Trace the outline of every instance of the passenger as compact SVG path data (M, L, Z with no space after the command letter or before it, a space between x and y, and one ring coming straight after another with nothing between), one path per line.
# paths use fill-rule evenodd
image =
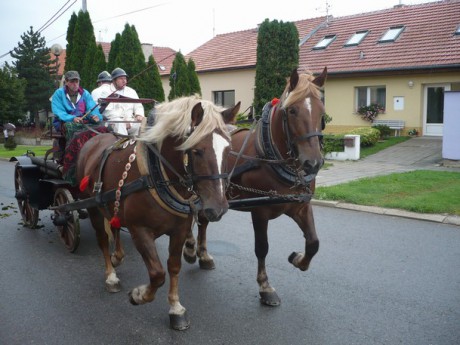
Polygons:
M75 168L77 156L79 151L86 141L96 134L88 129L84 124L95 124L100 123L102 117L95 102L88 91L80 87L80 77L78 71L69 71L65 73L65 85L54 92L51 102L52 111L55 116L53 124L57 132L65 135L65 154L63 158L63 166L59 169L66 180L72 184L75 184ZM99 126L95 129L100 132L108 132L104 126ZM73 139L78 136L78 141Z
M124 122L118 122L112 124L114 132L125 135L138 135L141 123L140 123L144 118L144 109L141 103L131 103L111 102L105 110L104 115L111 121L126 121ZM139 99L137 92L127 85L127 74L122 68L115 68L111 74L112 79L111 90L114 95L119 95L130 98Z
M108 97L108 96L112 94L113 91L111 89L111 83L112 79L110 73L106 71L103 71L98 75L97 84L98 87L92 91L91 95L93 99L96 103L99 103L99 99ZM107 105L101 104L99 109L102 114L104 114L103 113L106 106Z

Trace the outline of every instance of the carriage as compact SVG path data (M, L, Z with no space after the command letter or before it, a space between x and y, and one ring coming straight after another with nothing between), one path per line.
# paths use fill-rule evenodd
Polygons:
M150 278L148 284L139 286L129 292L130 302L136 305L154 301L156 290L165 283L165 274L155 248L155 239L164 234L170 235L168 267L170 286L168 297L170 322L172 329L181 330L190 327L186 309L179 303L178 280L182 255L189 264L199 258L200 267L209 269L215 266L206 248L206 227L208 223L218 221L229 208L251 212L255 236L255 250L258 260L257 280L262 304L279 306L280 300L269 283L265 267L265 258L268 252L267 235L268 221L285 214L294 219L305 236L305 253L291 253L288 261L301 270L306 270L319 247L310 201L314 191L314 179L323 162L320 147L321 131L324 127L324 109L318 90L324 83L327 71L315 78L307 74L299 76L295 69L278 103L269 104L258 121L248 130L235 130L231 133L218 122L234 123L240 104L221 112L223 120L214 119L212 124L204 123L211 115L204 107L205 102L193 100L193 109L187 111L186 117L160 122L165 116L154 119L155 123L143 138L121 141L109 133L93 137L80 151L77 167L78 188L63 180L54 159L38 158L31 153L10 159L17 161L15 172L16 197L25 227L37 226L39 210L50 209L54 213L52 219L69 251L73 252L78 248L80 230L79 219L88 211L100 247L104 255L106 267L106 290L117 293L121 288L115 269L123 260L124 254L119 235L120 227L127 227L138 251L142 255ZM114 252L109 255L109 237L116 242ZM198 225L198 240L194 239L192 229L195 221ZM119 151L106 154L107 147L117 147ZM104 164L111 168L103 170Z

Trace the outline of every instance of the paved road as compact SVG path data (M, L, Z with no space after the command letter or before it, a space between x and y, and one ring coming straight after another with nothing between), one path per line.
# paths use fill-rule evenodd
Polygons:
M166 286L160 289L156 300L151 304L135 307L130 305L126 293L133 287L146 281L145 269L127 234L122 235L127 248L127 259L118 271L123 283L123 291L117 294L108 294L103 287L103 261L88 221L82 221L82 241L76 254L69 254L59 240L46 210L41 213L41 229L29 230L21 227L12 196L12 166L0 161L0 175L6 177L0 181L0 201L2 209L0 240L0 344L16 345L33 344L198 344L254 345L305 344L381 344L452 345L460 343L460 232L457 226L323 207L315 207L315 219L321 243L319 251L308 272L300 272L288 263L287 258L291 252L301 250L303 237L292 221L283 216L270 225L270 250L267 267L271 283L275 286L282 300L281 307L271 308L259 305L255 279L256 269L249 214L230 211L221 222L212 224L209 231L209 246L218 266L216 270L204 273L195 265L184 264L181 274L181 301L191 314L191 328L184 333L168 329ZM158 241L160 258L166 261L167 241L166 236Z

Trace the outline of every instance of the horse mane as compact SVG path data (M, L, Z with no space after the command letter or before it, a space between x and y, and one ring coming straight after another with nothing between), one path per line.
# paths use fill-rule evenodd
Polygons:
M139 140L146 141L157 144L160 149L163 141L169 136L181 138L188 138L175 149L179 150L186 150L192 148L206 136L217 129L226 134L228 139L230 140L229 134L221 114L221 112L225 109L209 101L203 100L196 96L192 96L179 98L172 101L159 104L155 106L155 122L153 126L147 129L140 135ZM188 136L191 130L191 116L193 107L200 102L204 110L204 114L202 122L194 128L191 135Z
M299 80L296 87L291 91L289 91L290 84L288 83L281 97L282 103L284 107L288 107L297 102L302 101L310 95L317 98L320 98L320 90L318 86L313 83L314 77L311 73L307 72L305 73L299 74Z

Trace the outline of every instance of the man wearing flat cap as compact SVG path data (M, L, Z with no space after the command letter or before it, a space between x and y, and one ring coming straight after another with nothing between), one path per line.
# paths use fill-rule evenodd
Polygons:
M96 123L102 120L102 117L90 93L86 90L80 87L80 74L76 71L69 71L65 73L65 83L63 87L56 90L52 97L52 112L56 117L53 124L57 131L61 133L61 123ZM90 113L86 116L83 115L90 111Z

